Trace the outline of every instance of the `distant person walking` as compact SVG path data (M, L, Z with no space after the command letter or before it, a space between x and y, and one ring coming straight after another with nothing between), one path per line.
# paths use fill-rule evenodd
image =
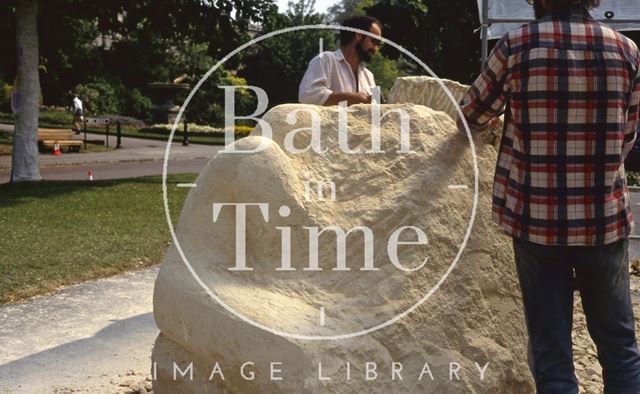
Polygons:
M78 98L77 94L74 94L73 102L72 104L74 119L74 124L76 133L79 134L80 132L82 123L84 119L83 116L83 105L82 101Z

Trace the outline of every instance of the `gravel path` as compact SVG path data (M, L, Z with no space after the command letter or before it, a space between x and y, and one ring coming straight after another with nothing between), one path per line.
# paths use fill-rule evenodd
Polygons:
M151 392L150 357L152 346L158 332L152 314L152 293L157 267L62 289L54 294L35 298L25 303L0 306L0 368L0 393L135 393L146 394ZM574 348L576 372L580 383L580 393L602 393L601 369L597 361L595 348L588 334L578 294L576 294L574 318ZM640 273L636 269L636 275L631 275L631 287L635 315L640 316Z
M40 168L62 166L103 163L147 161L163 161L168 141L123 137L122 142L122 148L100 152L64 153L58 156L54 156L50 154L39 154L38 159ZM192 144L188 146L182 146L181 141L174 141L171 145L169 160L209 159L219 151L223 149L223 146ZM11 169L11 155L1 155L0 160L0 170L7 170ZM104 135L87 133L89 139L105 140ZM0 124L0 130L13 131L13 125ZM115 146L115 137L110 136L110 146ZM73 138L81 139L82 135Z
M144 382L150 371L150 357L153 344L158 333L152 314L152 297L153 287L158 267L129 273L62 289L51 295L41 296L23 303L0 306L0 392L15 393L29 393L74 392L130 392L123 384Z

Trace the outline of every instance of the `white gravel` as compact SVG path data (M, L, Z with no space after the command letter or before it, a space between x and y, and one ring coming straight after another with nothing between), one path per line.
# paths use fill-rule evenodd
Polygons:
M158 332L152 313L152 291L158 267L149 269L121 275L62 289L54 294L38 297L23 303L0 306L0 392L13 393L56 393L89 392L112 393L150 393L151 379L149 374L151 349ZM594 346L588 334L579 296L576 292L573 336L575 365L581 393L602 393L602 377ZM631 289L636 321L640 311L640 271L631 276Z
M35 298L23 303L0 306L0 392L48 393L55 392L67 392L71 389L82 392L121 392L118 385L126 380L143 380L150 372L150 357L153 344L158 333L152 314L152 295L157 267L146 270L125 274L62 289L54 294Z

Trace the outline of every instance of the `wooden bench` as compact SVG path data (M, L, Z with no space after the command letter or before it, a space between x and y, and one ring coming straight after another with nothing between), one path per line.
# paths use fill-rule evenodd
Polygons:
M46 129L42 128L38 130L38 141L45 140L71 140L74 133L73 131L62 129Z
M73 140L73 131L58 129L39 129L37 137L39 150L42 152L54 148L55 142L57 141L61 149L66 146L68 152L79 152L84 141L78 140Z
M68 152L76 152L76 153L80 152L80 149L84 142L80 140L42 140L41 143L42 147L47 150L50 149L54 149L55 143L57 142L60 148L66 147Z

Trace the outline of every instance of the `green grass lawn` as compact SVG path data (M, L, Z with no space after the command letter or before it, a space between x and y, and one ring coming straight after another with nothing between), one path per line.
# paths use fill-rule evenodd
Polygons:
M2 231L0 238L0 303L12 302L38 294L50 291L58 287L134 269L138 269L159 263L170 241L162 200L162 181L160 175L122 180L96 181L45 181L32 183L0 184L0 227ZM175 225L188 188L172 188L169 200L173 221ZM195 174L169 175L167 183L194 182Z
M39 112L39 122L45 124L50 125L54 127L62 127L69 128L73 123L73 116L71 112L67 111L58 111L42 109ZM0 112L0 122L13 124L14 120L14 116L10 113Z

